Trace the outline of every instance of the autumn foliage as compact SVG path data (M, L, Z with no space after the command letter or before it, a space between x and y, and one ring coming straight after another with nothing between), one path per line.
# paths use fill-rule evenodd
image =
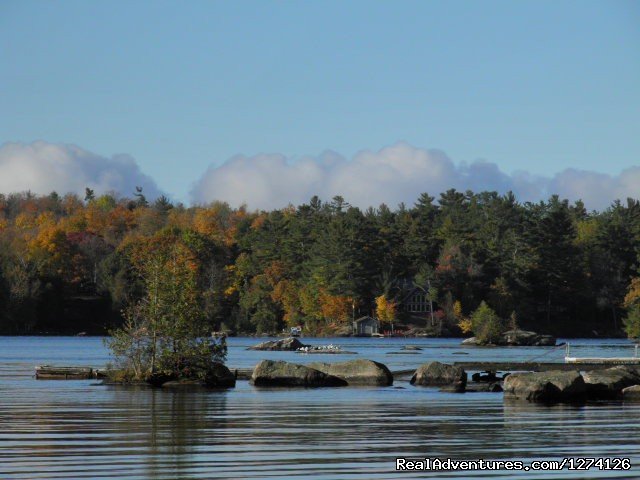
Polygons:
M640 202L631 199L615 203L604 212L588 212L580 202L572 204L553 195L547 202L521 203L511 194L446 191L437 199L423 193L412 206L355 208L340 196L325 202L314 196L308 203L270 211L251 211L219 202L188 207L165 198L147 199L138 189L130 198L88 190L83 198L72 194L39 196L28 193L0 195L0 332L14 333L106 331L130 321L130 308L147 298L149 286L141 272L171 251L158 269L188 288L189 295L169 297L179 304L198 304L197 322L210 331L225 330L240 333L272 333L301 324L304 333L333 334L349 332L352 318L372 314L384 322L410 322L435 334L452 335L477 331L472 315L481 305L487 336L492 337L497 324L489 309L501 320L515 314L523 327L542 332L573 335L617 333L640 316L640 282L638 275L640 244ZM420 306L407 304L414 290L422 298Z

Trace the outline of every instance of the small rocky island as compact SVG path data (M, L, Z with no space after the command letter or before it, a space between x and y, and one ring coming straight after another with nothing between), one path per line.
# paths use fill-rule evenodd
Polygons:
M295 351L307 346L294 337L288 337L288 338L266 341L253 346L247 348L247 350L268 351Z
M498 338L498 339L490 343L481 341L475 337L466 338L461 345L472 346L556 346L556 338L550 335L544 335L529 331L515 329L503 332Z
M305 345L296 338L292 337L282 339L266 341L247 348L247 350L266 351L295 351L299 353L317 354L321 353L326 354L356 354L356 352L345 351L338 346L333 344L327 345Z

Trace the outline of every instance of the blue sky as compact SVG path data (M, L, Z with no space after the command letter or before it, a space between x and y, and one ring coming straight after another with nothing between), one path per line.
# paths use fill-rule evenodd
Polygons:
M334 151L349 164L364 150L375 152L403 141L419 150L438 149L459 169L478 160L488 161L509 177L517 170L550 179L569 168L601 173L628 186L629 181L615 177L640 163L640 3L632 1L429 1L163 2L1 1L0 5L0 143L42 141L53 144L73 144L109 162L114 154L126 154L167 193L180 200L251 200L251 185L234 184L249 191L237 197L223 188L236 154L248 159L265 158L290 165L309 157L322 164L323 152ZM258 202L273 206L286 199L286 187L269 181ZM3 190L23 187L16 168L5 170ZM34 168L50 159L33 159ZM314 183L299 195L312 193ZM323 185L333 180L323 173ZM318 188L330 195L332 188Z

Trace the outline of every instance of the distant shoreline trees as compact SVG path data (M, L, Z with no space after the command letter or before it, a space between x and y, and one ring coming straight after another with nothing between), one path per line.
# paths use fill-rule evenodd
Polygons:
M300 324L307 334L348 333L352 319L364 315L387 315L387 306L394 305L393 323L417 322L401 304L410 288L420 288L431 305L418 326L445 335L462 334L458 324L485 303L501 320L516 314L520 327L560 335L617 335L625 330L634 337L639 315L637 301L627 301L640 274L640 204L638 200L616 201L604 212L588 212L580 201L572 204L553 195L547 202L519 203L512 193L446 191L437 198L423 193L413 206L400 205L393 210L384 205L364 210L349 205L341 196L326 202L314 197L306 204L269 211L250 211L219 202L189 208L163 197L149 202L139 188L129 199L87 190L83 199L75 195L38 196L28 193L0 195L0 332L7 334L101 332L126 325L135 329L133 306L150 308L148 275L140 272L165 257L160 245L171 246L180 262L169 264L164 260L157 274L168 275L182 287L168 294L176 306L185 301L198 310L170 314L185 324L212 331L227 330L239 333L269 333ZM383 297L385 302L382 309L376 300Z

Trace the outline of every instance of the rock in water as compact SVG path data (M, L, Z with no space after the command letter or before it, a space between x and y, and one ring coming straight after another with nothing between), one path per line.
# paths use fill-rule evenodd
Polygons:
M586 396L586 386L583 378L578 371L549 371L545 372L514 373L506 377L504 381L504 385L505 399L512 398L510 399L526 400L534 402L568 402L584 400Z
M500 342L501 345L524 346L555 346L556 342L555 338L549 335L540 335L534 332L516 329L507 331L502 334L502 338Z
M160 387L164 384L168 382L176 380L175 376L166 374L161 372L156 372L148 375L145 379L145 382L155 387Z
M345 380L329 375L316 369L305 366L282 361L262 360L254 369L250 382L256 386L274 386L297 387L347 386L347 383Z
M501 346L556 346L556 338L552 336L538 334L534 332L521 330L510 330L503 333L494 345ZM482 343L475 337L471 337L462 341L461 344L467 346L482 345Z
M623 389L622 392L622 396L624 401L629 401L640 402L640 385L634 385Z
M587 395L590 399L606 399L617 398L621 396L624 388L640 384L640 376L636 370L632 367L622 366L616 366L611 368L586 372L583 376L586 385Z
M287 338L263 342L254 346L248 348L248 350L271 351L295 351L302 347L306 346L296 338L292 337Z
M309 364L309 367L316 369L328 375L337 377L346 381L348 385L357 385L388 386L393 384L393 376L387 367L383 364L369 360L363 359L360 359L337 363L330 363L316 362Z
M162 386L163 388L184 389L213 388L234 388L236 383L235 375L223 364L219 362L214 362L207 373L205 379L165 377L157 374L153 379L153 386ZM147 380L149 384L152 381Z
M466 390L468 392L502 392L503 390L502 386L498 382L494 383L483 383L474 385Z
M464 391L467 381L467 374L462 368L434 361L421 365L415 372L410 381L411 385L436 386L449 386L453 387L459 391Z
M231 388L235 387L236 381L235 375L223 364L218 362L215 362L207 374L204 381L205 386L212 388Z

